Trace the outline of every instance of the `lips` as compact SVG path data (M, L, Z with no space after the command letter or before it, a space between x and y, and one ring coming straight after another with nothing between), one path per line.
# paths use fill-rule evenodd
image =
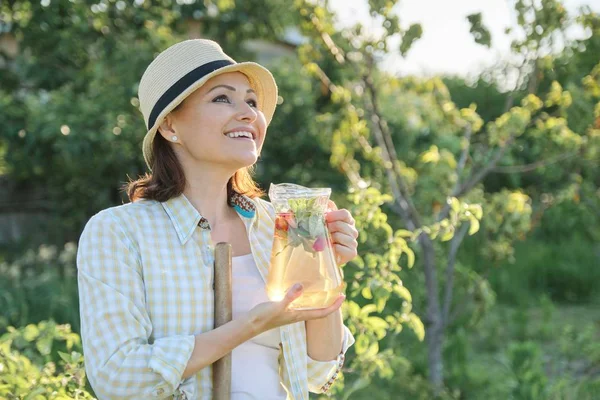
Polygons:
M241 137L246 137L250 139L256 140L257 136L257 134L254 128L249 126L240 126L225 132L225 136L232 137L232 138Z
M230 138L243 138L247 139L254 140L254 136L252 132L246 131L232 131L234 132L229 132L224 135Z

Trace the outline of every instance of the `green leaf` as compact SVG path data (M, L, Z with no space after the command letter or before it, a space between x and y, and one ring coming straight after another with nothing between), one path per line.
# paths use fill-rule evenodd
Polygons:
M361 311L360 306L355 302L351 300L348 301L344 303L349 317L358 317Z
M387 302L388 296L381 296L376 299L376 306L377 312L382 313L385 308L385 306Z
M447 241L451 240L454 235L454 229L451 225L443 234L440 238L441 241Z
M406 253L408 260L408 268L412 268L414 265L415 259L415 255L413 251L413 250L408 247L405 247L404 250L405 254Z
M361 290L361 294L365 299L369 299L369 300L373 298L372 293L370 287L366 286Z
M73 363L78 363L81 359L82 361L82 354L78 352L74 351L72 351L71 354L71 359Z
M379 346L378 342L375 341L370 345L364 354L364 357L369 358L376 356L379 351Z
M44 387L37 387L37 388L27 394L24 398L24 400L33 400L38 398L38 396L42 395L48 390Z
M58 351L58 353L61 359L66 362L69 363L71 363L72 362L71 355L67 354L69 353L63 353L65 352Z
M369 316L368 321L374 331L381 331L384 333L389 328L389 324L383 319L379 317L370 317Z
M299 224L298 228L295 229L295 232L300 236L306 238L311 238L312 236L309 231L308 228L309 230L308 226L302 225Z
M308 226L310 234L313 238L324 235L325 225L322 214L312 214L309 218L308 222Z
M467 16L467 19L471 25L470 32L473 36L476 43L483 45L489 48L491 45L491 35L489 30L483 25L481 12L473 14Z
M402 229L398 229L395 233L396 237L406 238L411 237L413 236L413 232L406 230Z
M360 311L360 314L364 316L368 316L371 313L376 311L377 309L377 307L373 304L368 304L364 306L363 306Z
M355 345L355 351L357 355L360 355L364 353L367 349L369 344L369 341L366 335L362 334L361 334L356 338Z
M288 231L288 243L287 245L291 246L296 247L300 245L302 241L302 237L298 235L297 229L290 228Z
M419 340L422 342L425 336L425 329L423 324L419 317L416 314L412 313L410 314L409 315L409 324L411 328L414 332Z
M400 51L403 56L405 56L412 46L414 42L421 38L423 31L421 25L417 23L410 25L408 30L404 33L400 47Z
M315 256L315 252L312 247L313 243L307 238L302 238L301 242L303 247L306 252L311 254L314 258Z
M448 201L451 206L452 210L456 213L458 213L460 210L460 202L457 198L453 197L452 197L448 199Z
M483 213L482 208L480 204L475 204L470 207L471 211L478 220L481 220Z
M480 226L478 218L472 217L470 220L469 235L473 235L474 234L479 230Z
M39 338L36 342L36 349L43 355L48 355L50 354L52 349L53 339L51 336L46 336Z
M31 342L35 341L38 337L40 333L40 332L37 326L32 324L28 324L25 328L23 332L23 337L27 342Z
M420 158L423 163L437 163L440 159L440 155L438 147L436 145L432 145L429 150L428 150L422 154Z
M395 287L394 285L394 291L401 297L405 299L409 302L412 302L412 297L409 291L406 287L400 285L396 285Z

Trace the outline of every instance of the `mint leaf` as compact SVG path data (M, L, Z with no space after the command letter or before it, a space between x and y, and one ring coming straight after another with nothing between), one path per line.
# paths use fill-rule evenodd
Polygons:
M311 214L308 221L310 235L314 238L321 236L324 234L324 222L322 216L319 214Z
M294 227L290 224L288 232L288 239L285 249L288 246L298 247L301 243L305 251L310 253L313 257L316 257L316 252L313 248L314 243L317 238L325 236L326 232L326 227L324 217L324 205L322 196L318 196L307 198L307 197L287 199L288 209L284 211L293 213L293 218L296 222Z
M300 224L296 230L296 233L300 236L304 238L308 238L312 237L311 233L308 229L303 226L300 226Z
M305 238L305 239L302 240L302 244L306 252L311 254L314 259L316 257L316 253L313 249L313 244L311 240Z
M302 237L298 235L297 229L291 228L288 231L288 245L290 245L296 247L302 242Z

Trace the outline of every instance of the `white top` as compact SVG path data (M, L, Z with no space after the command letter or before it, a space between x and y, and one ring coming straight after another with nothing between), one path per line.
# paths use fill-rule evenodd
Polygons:
M279 371L279 361L280 329L276 328L256 336L232 350L231 400L284 400L288 397L285 390L280 382ZM265 284L254 261L252 254L232 258L232 318L235 319L247 312L257 304L269 301L266 293Z

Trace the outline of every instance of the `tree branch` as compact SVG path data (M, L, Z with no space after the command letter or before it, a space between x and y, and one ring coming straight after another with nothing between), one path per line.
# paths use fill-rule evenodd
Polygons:
M378 143L381 148L384 159L384 167L396 206L391 208L399 214L405 223L407 228L411 230L415 230L421 226L419 218L415 221L412 215L411 206L404 195L399 182L401 178L396 176L396 172L393 168L394 163L390 157L384 134L382 130L381 118L378 114L378 109L373 109L373 103L366 105L379 122L376 126L380 129L374 129L375 136ZM321 83L327 87L330 92L334 92L337 87L320 67L316 66L318 75ZM356 178L350 176L343 165L342 169L350 180ZM376 96L374 88L371 96ZM364 143L360 144L364 147Z
M504 145L496 150L496 154L494 155L489 163L481 168L474 168L475 172L472 176L466 183L462 184L458 181L454 191L451 193L451 197L460 197L466 193L482 180L495 168L497 163L503 156L514 139L514 135L511 135ZM438 221L445 219L449 214L450 206L447 202L438 217Z
M498 166L494 168L491 172L496 173L520 173L527 172L556 163L563 160L576 156L581 153L577 152L573 152L571 153L567 153L556 157L552 159L542 160L532 163L523 165L515 166Z
M487 176L490 172L496 172L496 165L503 156L508 148L515 139L515 134L511 135L503 146L497 149L496 153L492 158L491 162L481 168L474 168L474 170L479 172L472 175L472 176L465 184L461 184L459 179L457 183L450 197L459 197L466 193ZM504 113L508 112L513 106L514 102L514 94L521 84L529 58L527 57L529 53L527 53L518 69L518 75L514 90L509 95L505 104ZM448 216L451 207L446 203L438 217L439 222ZM529 124L531 126L531 120Z
M460 197L471 189L485 178L496 166L499 161L504 155L509 147L515 139L514 133L508 139L504 145L496 150L496 154L492 158L492 159L488 164L477 170L467 182L460 187L458 191L454 195L454 197Z
M360 174L352 169L349 164L348 161L343 161L340 166L340 168L342 171L353 185L358 186L361 180Z
M455 234L450 243L450 247L448 257L448 261L446 269L446 282L443 302L443 306L442 318L444 327L448 326L448 317L452 301L453 293L454 273L457 253L460 246L470 225L470 222L464 222L457 232Z
M363 78L364 83L368 90L370 97L368 107L372 114L376 128L374 133L379 146L383 150L384 166L386 173L394 199L397 205L394 209L398 212L405 223L408 229L413 230L418 229L421 225L421 219L418 212L412 203L398 166L398 159L392 139L392 136L379 110L376 90L369 75L364 75ZM343 64L347 61L343 52L335 43L331 37L323 28L319 20L316 16L312 16L310 20L315 28L324 44L339 64ZM323 70L319 68L318 73L322 83L331 91L335 90L335 86L327 76ZM354 62L350 63L360 76L358 66ZM373 61L371 57L367 57L367 61L372 65L368 70L372 70Z
M449 317L448 324L450 324L458 318L465 310L468 302L471 296L467 294L462 297L457 303L457 305ZM486 269L483 275L480 276L482 280L487 280L492 270L491 266Z
M464 169L469 154L471 138L472 134L472 130L470 125L468 125L466 130L465 137L465 141L466 143L461 154L458 165L457 166L456 172L457 176L461 176L460 175Z
M378 145L382 149L382 153L384 160L384 164L389 182L399 207L402 211L401 215L405 221L408 229L413 230L421 227L421 218L419 213L413 205L409 195L407 187L403 180L401 172L398 166L398 158L393 141L391 133L380 112L377 100L378 98L377 91L373 84L372 78L368 75L363 75L363 81L369 95L369 103L367 107L374 117L374 135Z
M423 251L423 268L425 276L425 283L427 291L428 302L427 300L426 318L424 322L430 327L435 327L439 330L443 330L443 324L441 320L439 298L437 271L435 265L435 250L432 242L429 236L422 232L418 239Z
M472 131L470 124L466 129L465 138L466 144L463 149L455 172L457 176L457 180L454 187L451 192L451 197L458 191L461 185L460 175L464 169L469 153L471 141ZM438 216L437 221L438 222L445 218L449 214L450 206L446 201L444 207Z
M336 46L335 43L329 34L323 29L321 24L317 16L313 14L311 18L311 21L316 28L320 35L323 42L327 47L332 55L335 57L337 62L344 65L345 60L345 56L343 50Z

